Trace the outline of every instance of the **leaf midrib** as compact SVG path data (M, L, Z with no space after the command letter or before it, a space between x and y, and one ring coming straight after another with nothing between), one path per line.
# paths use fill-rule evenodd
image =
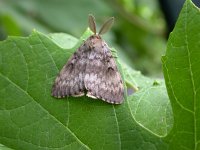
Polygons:
M194 149L196 150L197 148L197 129L196 114L196 103L197 105L196 100L197 100L196 97L196 88L194 82L193 71L192 67L191 60L190 50L188 44L189 44L188 41L188 29L187 31L188 27L187 23L188 15L188 3L189 3L187 0L186 7L186 18L184 26L185 34L185 39L188 58L190 76L192 84L193 98L194 103L193 104L193 109L194 113L193 111L194 121L194 141L195 147Z

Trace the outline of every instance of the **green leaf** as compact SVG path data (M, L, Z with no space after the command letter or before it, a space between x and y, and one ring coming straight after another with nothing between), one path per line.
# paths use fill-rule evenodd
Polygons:
M0 145L0 149L3 150L12 150L12 149L5 146L1 144Z
M77 48L91 33L88 29L85 34L81 37L77 44L70 38L66 41L62 40L70 36L59 34L46 36L35 31L28 37L9 37L7 40L0 43L0 132L0 143L10 148L17 149L50 149L54 148L61 149L145 149L167 148L167 144L160 137L165 136L173 121L167 122L164 124L160 123L153 129L153 125L152 120L162 119L161 121L169 120L170 109L165 110L168 106L165 91L161 82L147 79L141 75L135 76L133 70L125 71L126 66L121 63L121 67L124 74L125 81L129 81L132 86L136 83L139 89L137 94L129 96L122 105L114 105L108 104L100 100L95 100L84 96L79 98L70 97L59 100L51 97L51 88L57 74L72 54ZM159 97L157 101L157 108L162 110L156 112L151 109L145 109L151 105L148 101L148 96L142 96L146 91L159 93ZM151 119L144 121L145 117L149 118L156 114L156 116ZM139 99L143 103L142 107L138 107ZM135 113L136 108L145 108L144 110L141 109ZM129 76L134 78L137 82L133 82ZM155 87L155 91L150 91L151 87ZM146 80L150 80L149 84L145 84ZM152 107L155 107L155 103L153 103ZM62 39L59 42L58 38ZM70 46L67 46L68 41ZM145 116L142 115L144 112Z
M138 90L137 92L130 96L128 98L129 107L132 115L136 122L149 131L154 134L158 136L163 137L167 135L171 129L173 125L173 116L171 107L170 103L165 86L164 81L159 79L151 79L144 76L139 72L135 71L128 67L124 65L123 70L125 71L126 81L130 86L131 87L132 86L134 90Z
M12 17L11 17L8 15L0 15L1 26L2 26L2 24L5 29L7 33L7 34L17 36L21 35L21 31L19 27L15 22Z
M60 33L52 33L54 34L49 34L49 36L52 40L52 41L62 48L65 49L69 49L73 48L78 41L77 39L72 36L68 34Z
M56 65L53 60L54 56L49 54L57 49L55 44L48 43L48 49L46 46L47 39L43 39L43 37L36 33L34 33L29 39L12 37L2 43L0 51L1 60L0 69L0 81L1 85L0 90L0 127L1 135L0 139L3 144L9 147L17 149L23 148L28 149L35 149L48 147L49 148L58 148L56 147L74 149L80 148L83 149L87 149L88 147L80 141L64 123L59 121L58 119L66 117L69 113L63 114L61 113L56 119L54 109L62 103L58 103L53 106L49 97L49 93L52 77L56 76L52 72L53 70L56 74ZM50 112L47 111L49 108Z
M166 139L169 143L169 149L200 149L200 131L200 119L199 121L200 113L200 93L199 88L200 78L199 74L200 74L200 40L199 42L200 36L200 11L190 0L186 0L175 27L173 31L170 35L169 42L168 40L166 55L162 58L164 74L168 92L171 102L173 110L174 118L174 127L171 133Z

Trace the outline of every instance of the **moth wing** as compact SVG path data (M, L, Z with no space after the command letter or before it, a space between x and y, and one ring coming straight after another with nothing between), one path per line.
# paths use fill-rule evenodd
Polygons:
M82 54L84 50L84 45L82 45L72 56L68 61L63 67L56 79L52 88L52 96L59 98L61 98L67 96L80 96L84 95L85 86L84 85L84 80L86 62L86 58Z
M123 102L124 93L124 89L122 80L115 61L108 47L106 46L105 48L98 53L97 50L94 50L95 55L95 59L89 59L86 68L84 81L87 92L88 90L87 96L94 98L98 98L103 100L109 103L119 104ZM92 57L94 54L91 53L89 58L93 58Z

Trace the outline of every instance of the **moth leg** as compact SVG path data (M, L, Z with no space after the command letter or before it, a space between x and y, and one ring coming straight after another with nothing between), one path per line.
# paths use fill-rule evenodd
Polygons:
M96 99L98 98L94 96L91 92L87 92L87 95L85 95L91 98Z
M80 97L85 95L85 93L83 92L75 95L71 95L74 97Z

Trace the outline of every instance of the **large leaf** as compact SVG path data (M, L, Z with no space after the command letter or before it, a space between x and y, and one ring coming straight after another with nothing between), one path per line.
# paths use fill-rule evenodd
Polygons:
M185 3L175 27L173 31L170 36L167 46L167 50L166 54L163 58L163 68L167 87L169 96L172 104L174 117L174 126L173 130L166 140L170 142L170 149L200 149L200 119L199 121L200 113L200 56L200 12L198 8L189 0L187 0Z
M166 97L166 91L163 87L162 83L151 80L145 85L144 83L148 80L132 70L125 71L126 66L122 65L121 70L125 72L124 77L132 87L136 82L139 89L138 93L132 95L120 105L111 105L99 100L96 100L86 97L75 98L71 97L60 100L53 98L50 93L53 82L57 74L62 67L75 50L91 33L90 30L86 32L75 46L76 40L67 35L61 34L50 35L49 37L35 31L28 38L16 37L9 37L7 40L0 43L0 135L0 142L8 148L19 149L50 149L52 148L63 149L145 149L166 148L167 144L160 139L161 136L166 136L173 122L168 118L172 117L170 109L166 109L171 105L168 105L169 101ZM161 103L154 104L148 103L148 98L152 93L150 87L160 95L158 99L155 95L152 98ZM141 91L148 92L151 94L144 97ZM146 108L143 110L141 109L135 113L136 108L141 108ZM134 77L137 81L135 82L128 77ZM159 122L156 127L152 121ZM140 100L142 103L142 107L138 107ZM153 107L160 111L153 111ZM149 106L151 109L147 109Z

